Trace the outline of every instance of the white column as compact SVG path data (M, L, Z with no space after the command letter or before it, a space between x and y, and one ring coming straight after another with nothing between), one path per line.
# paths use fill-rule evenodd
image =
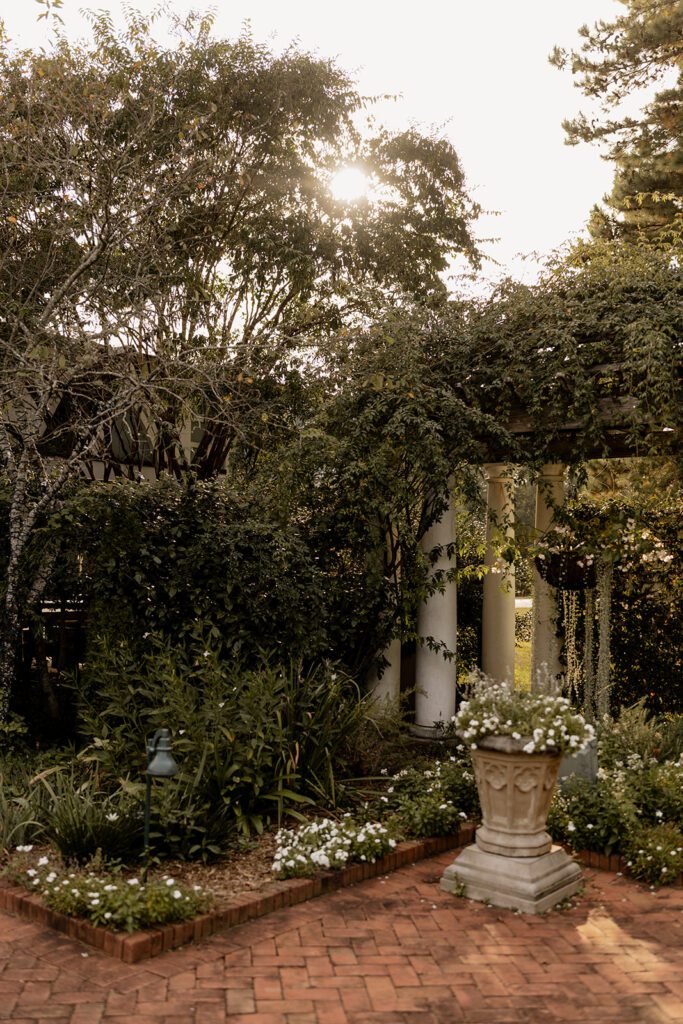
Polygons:
M487 482L487 503L488 507L485 563L488 570L483 582L482 635L482 668L485 673L498 681L514 681L515 644L515 587L514 566L505 561L496 551L504 537L514 538L514 502L513 485L509 467L503 464L490 464L485 467Z
M400 697L401 669L401 640L400 635L392 639L382 653L383 658L387 663L381 673L381 678L376 667L369 674L368 683L370 692L376 700L398 704ZM392 527L387 533L386 539L385 570L387 574L386 586L400 588L400 546L396 527Z
M385 667L380 678L376 669L372 671L369 681L370 692L375 699L387 702L398 703L400 695L401 659L401 642L400 637L395 637L383 653L383 657L389 663Z
M543 580L534 566L533 571L533 629L531 690L538 691L547 674L555 679L562 675L561 650L561 640L556 633L558 610L556 589ZM564 464L557 463L544 465L537 482L536 493L535 527L538 540L552 526L554 518L553 506L560 506L564 499Z
M435 734L434 723L448 723L455 712L456 681L457 675L455 656L457 636L457 598L456 581L446 581L443 592L437 591L427 598L418 611L418 630L420 637L430 637L444 645L454 656L448 660L440 650L434 651L426 644L418 645L416 653L416 679L415 732L426 737ZM449 501L448 507L441 518L426 533L421 543L422 551L428 552L437 546L441 547L441 552L434 565L434 570L447 570L455 568L455 561L447 556L446 547L455 541L454 504Z

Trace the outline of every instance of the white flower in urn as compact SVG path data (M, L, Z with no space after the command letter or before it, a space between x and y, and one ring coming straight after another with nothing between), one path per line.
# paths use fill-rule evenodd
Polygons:
M594 736L593 727L574 709L566 698L517 690L513 684L497 682L478 672L470 677L471 695L468 701L463 701L453 720L457 732L473 749L477 749L477 742L489 737L509 736L516 741L523 741L522 750L528 754L547 752L560 754L582 750Z

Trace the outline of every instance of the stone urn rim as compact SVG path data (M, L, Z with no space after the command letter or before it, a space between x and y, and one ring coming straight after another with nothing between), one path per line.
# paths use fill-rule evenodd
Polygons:
M475 740L477 749L490 750L508 754L518 753L530 758L538 755L562 757L561 752L555 748L549 747L543 751L537 750L531 753L524 751L523 747L534 739L531 735L520 736L519 740L510 735L491 734ZM471 741L464 738L462 734L458 734L468 747L471 747Z

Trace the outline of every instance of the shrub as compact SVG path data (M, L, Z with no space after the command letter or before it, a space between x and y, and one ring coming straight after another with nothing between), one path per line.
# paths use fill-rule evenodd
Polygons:
M515 592L517 597L527 597L532 595L533 591L533 582L531 562L529 558L520 557L515 560Z
M621 708L615 720L608 718L598 724L598 746L600 762L603 767L608 769L625 764L629 758L635 755L642 759L652 758L658 752L661 738L656 719L649 713L644 697L632 705Z
M25 749L28 732L28 728L24 720L17 714L11 713L6 721L0 721L0 750L5 754Z
M640 830L626 846L625 851L629 858L627 862L630 871L635 877L656 885L673 883L683 870L683 831L670 822L645 830Z
M200 482L191 477L184 484L167 478L141 486L118 480L116 484L92 485L75 495L59 526L65 557L82 560L78 588L89 609L89 637L105 634L112 638L124 636L133 644L144 649L144 633L158 632L178 643L191 642L194 623L199 618L213 623L224 654L257 661L264 636L285 658L320 654L325 648L325 597L320 573L296 525L283 526L262 507L252 507L220 481Z
M90 920L95 924L118 930L132 932L138 929L187 920L208 909L212 899L197 886L190 890L178 884L168 876L144 884L136 877L123 878L119 875L105 875L91 871L66 871L60 863L52 863L49 856L31 857L32 847L22 847L11 860L6 872L14 882L41 894L47 906L61 913Z
M644 765L640 771L630 771L628 781L629 792L643 821L652 824L668 823L677 824L683 823L683 764L670 762L660 763L652 762Z
M515 618L515 637L516 645L520 645L526 643L531 643L533 630L533 610L530 608L517 612Z
M400 804L396 814L396 820L402 832L411 837L419 838L448 835L456 832L466 817L465 811L460 811L456 805L436 792L428 792L423 795L404 800Z
M585 779L573 777L566 782L564 789L555 792L548 820L548 826L553 838L566 843L574 850L591 850L608 855L623 848L628 838L638 827L638 817L635 803L611 780L603 775L596 785Z
M659 722L660 742L658 757L662 760L672 760L677 761L683 758L683 714L663 715Z
M294 812L303 801L335 806L337 778L353 758L354 741L365 716L366 704L352 680L325 662L305 668L295 662L286 667L264 661L256 668L247 671L221 660L219 645L211 632L190 649L172 647L163 637L149 637L147 650L139 659L127 644L103 645L88 667L88 702L81 707L82 731L93 740L92 754L104 779L114 780L121 772L143 778L145 738L161 726L174 726L174 754L181 770L176 779L166 780L155 795L153 839L159 851L177 856L205 858L219 852L232 831L260 831L266 822Z
M479 806L476 785L469 756L461 747L465 757L452 757L446 761L435 760L429 768L420 769L411 767L401 770L388 780L390 784L384 794L380 796L376 806L382 814L394 817L401 831L410 836L423 837L451 834L457 831L464 820L479 815Z
M373 863L396 846L396 840L389 827L377 822L356 823L349 813L339 821L324 819L312 822L295 830L279 830L276 836L276 851L273 863L273 871L280 879L311 875L328 868L341 868L349 862L359 861Z

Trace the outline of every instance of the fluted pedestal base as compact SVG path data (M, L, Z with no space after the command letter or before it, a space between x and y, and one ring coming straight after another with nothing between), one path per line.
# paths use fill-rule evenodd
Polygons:
M582 875L579 867L559 846L553 846L548 853L530 857L511 857L485 852L477 847L475 843L465 848L444 873L440 885L443 890L463 894L468 898L529 913L541 913L576 893L582 886Z

